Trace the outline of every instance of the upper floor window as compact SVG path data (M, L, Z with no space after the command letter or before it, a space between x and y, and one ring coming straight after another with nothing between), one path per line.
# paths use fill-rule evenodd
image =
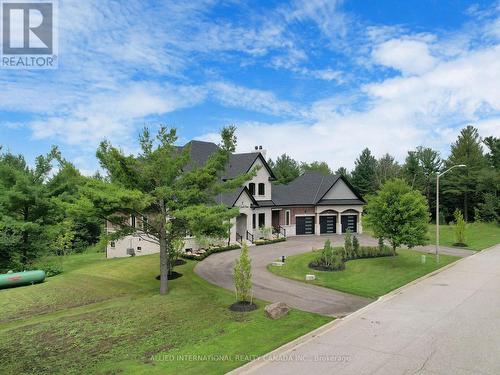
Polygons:
M252 196L255 195L255 183L250 183L249 185L249 189L250 193Z
M136 217L135 215L131 215L131 225L134 229L136 226Z
M265 195L265 184L263 183L259 183L258 186L258 194L261 195Z

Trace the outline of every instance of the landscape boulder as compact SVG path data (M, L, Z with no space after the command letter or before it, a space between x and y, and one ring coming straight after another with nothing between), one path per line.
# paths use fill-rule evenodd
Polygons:
M265 306L265 312L268 317L272 319L278 319L285 315L289 312L290 308L286 303L282 302L278 302Z

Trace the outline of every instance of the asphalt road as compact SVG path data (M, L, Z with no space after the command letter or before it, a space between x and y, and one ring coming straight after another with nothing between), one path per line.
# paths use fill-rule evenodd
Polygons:
M255 361L233 372L237 374L365 374L500 374L500 244L466 258L432 275L398 290L343 319L337 320L269 354L263 359Z
M341 292L280 277L271 273L266 269L267 265L284 255L288 256L302 253L322 247L326 239L330 239L334 246L342 245L344 240L342 235L335 235L331 236L301 236L291 237L285 242L270 245L250 247L249 252L252 262L254 296L260 299L273 302L281 301L286 303L290 306L303 310L336 317L347 315L373 302L373 300ZM212 283L230 290L234 290L232 274L234 263L240 252L236 250L211 255L196 266L195 272L208 281ZM367 235L359 235L360 245L377 245L377 240ZM443 249L442 253L452 253L456 255L469 255L474 253L468 250ZM419 249L424 252L431 251L433 247Z

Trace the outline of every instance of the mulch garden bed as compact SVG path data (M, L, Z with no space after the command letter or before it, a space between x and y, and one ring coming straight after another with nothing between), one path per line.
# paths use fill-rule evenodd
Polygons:
M228 308L232 311L239 312L248 312L253 311L257 309L257 305L253 303L240 301L235 303L234 303Z

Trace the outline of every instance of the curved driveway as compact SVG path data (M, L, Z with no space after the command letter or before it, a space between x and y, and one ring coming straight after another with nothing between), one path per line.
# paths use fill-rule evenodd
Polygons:
M339 245L343 243L343 236L299 236L288 238L286 242L260 246L253 246L248 249L252 261L253 288L255 297L263 300L275 302L282 301L295 308L330 316L344 316L372 302L371 299L352 295L345 293L276 276L267 270L267 265L284 255L288 256L303 253L309 251L313 248L318 248L322 247L326 239L330 239L333 245ZM196 265L195 272L200 276L212 283L230 290L234 290L232 273L235 260L240 254L240 250L235 250L211 255ZM377 243L373 238L363 235L359 237L362 245Z
M285 242L261 246L253 246L249 248L249 253L252 260L253 288L255 297L263 300L275 302L282 301L293 307L298 309L336 317L343 316L355 311L372 302L373 300L322 287L280 277L273 274L266 269L267 265L278 259L283 255L288 256L302 253L322 247L326 239L330 239L334 246L343 246L343 236L338 235L328 236L316 236L303 236L291 237ZM240 254L239 250L224 252L211 255L199 263L195 268L195 272L208 281L212 283L230 290L234 290L232 273L235 260ZM475 253L469 250L442 248L441 253L462 256L466 256ZM358 235L361 245L370 246L377 245L377 240L367 235ZM416 248L423 252L434 251L432 246Z

